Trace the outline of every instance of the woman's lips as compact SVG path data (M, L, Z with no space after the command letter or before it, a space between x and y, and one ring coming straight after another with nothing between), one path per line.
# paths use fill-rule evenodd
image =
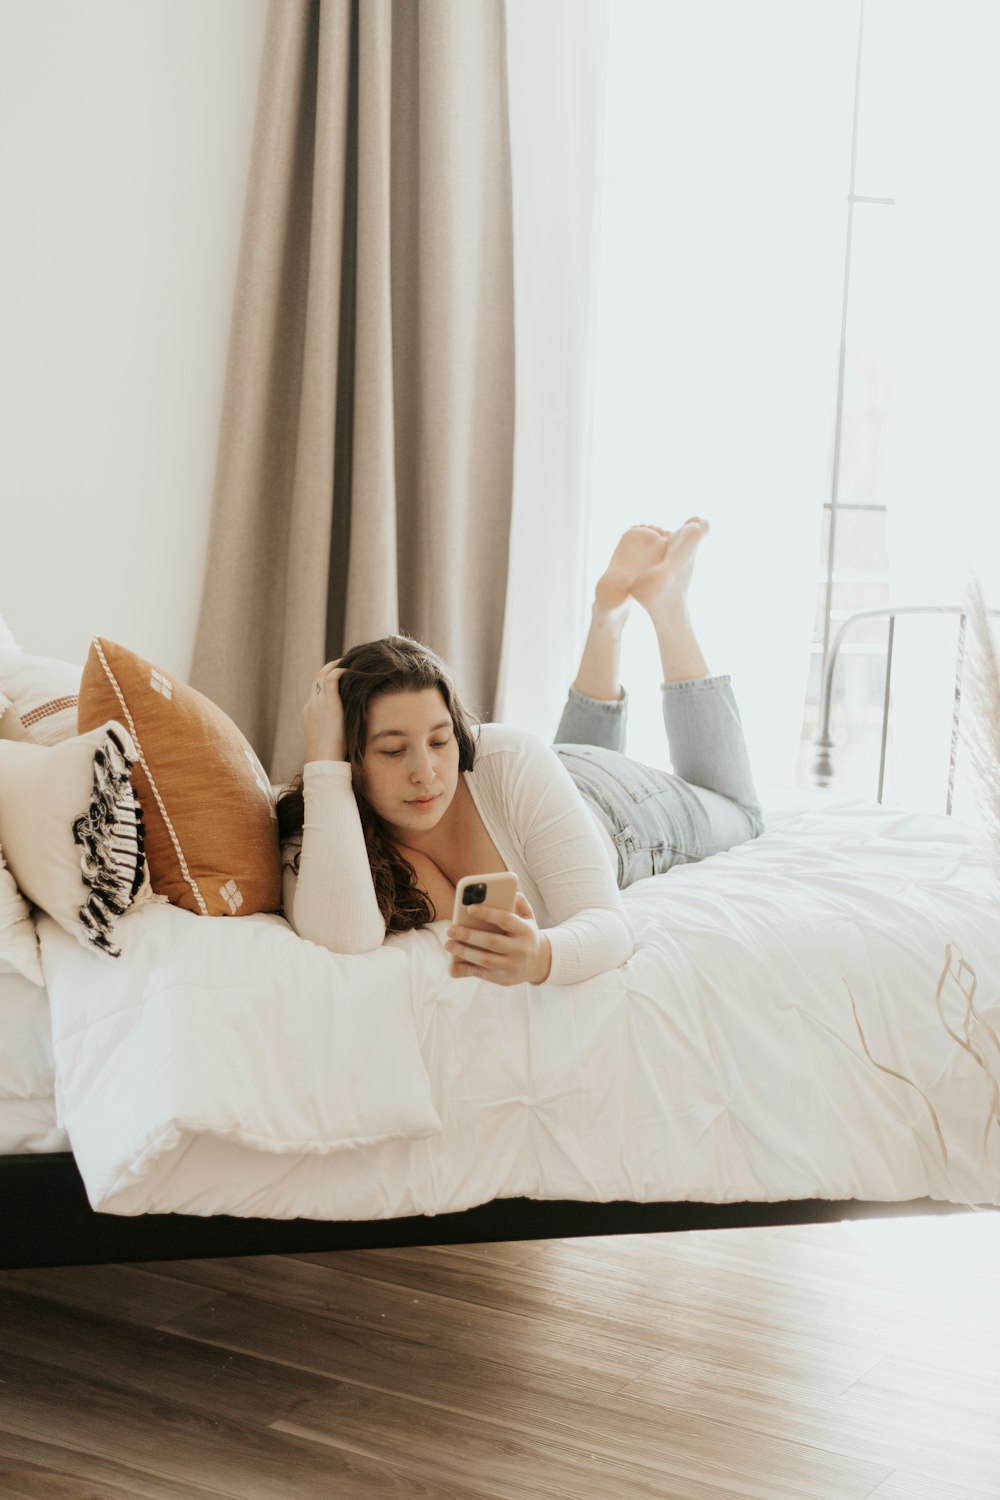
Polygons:
M419 807L425 807L430 805L437 799L440 794L436 794L433 796L422 799L414 799L408 802L408 805Z

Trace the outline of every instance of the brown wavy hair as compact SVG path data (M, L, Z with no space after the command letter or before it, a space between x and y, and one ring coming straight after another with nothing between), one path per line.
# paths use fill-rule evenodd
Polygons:
M352 768L352 784L360 815L377 901L388 932L402 932L421 927L434 920L434 909L427 895L416 884L416 872L389 836L387 825L366 798L363 762L367 736L367 710L373 699L388 693L438 688L449 712L459 749L459 772L473 769L478 740L472 731L479 721L464 708L447 665L431 649L405 634L396 634L352 647L338 661L344 671L338 682L344 710L345 755ZM277 802L279 837L282 843L302 830L304 819L303 772L299 772L283 791Z

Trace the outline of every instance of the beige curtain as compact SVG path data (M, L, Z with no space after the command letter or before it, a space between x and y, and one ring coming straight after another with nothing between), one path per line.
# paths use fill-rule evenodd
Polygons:
M314 672L350 644L404 628L448 659L471 707L489 718L493 710L505 610L514 438L513 262L504 0L271 0L235 303L208 561L191 681L236 719L277 781L289 778L303 761L301 710Z

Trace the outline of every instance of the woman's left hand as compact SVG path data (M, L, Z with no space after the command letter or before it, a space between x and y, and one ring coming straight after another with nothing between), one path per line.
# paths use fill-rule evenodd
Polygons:
M447 929L445 948L453 955L449 973L450 977L472 977L507 986L526 982L537 985L547 980L551 967L551 944L538 927L532 909L522 892L518 892L513 914L487 905L477 909L477 915L503 930L499 933L454 924Z

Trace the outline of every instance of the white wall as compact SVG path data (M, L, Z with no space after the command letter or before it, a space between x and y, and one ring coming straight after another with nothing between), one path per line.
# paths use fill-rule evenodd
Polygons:
M82 662L94 632L116 639L183 676L189 671L202 584L232 301L268 0L0 0L0 610L21 645L30 651Z

